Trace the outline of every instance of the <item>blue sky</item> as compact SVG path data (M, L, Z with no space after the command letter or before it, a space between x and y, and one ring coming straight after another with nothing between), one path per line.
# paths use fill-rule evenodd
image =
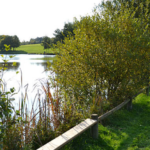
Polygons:
M45 36L53 37L53 33L57 28L62 29L64 25L64 23L69 21L73 23L73 18L75 17L80 20L80 16L84 16L88 14L90 15L91 14L94 7L95 6L99 4L103 0L0 0L0 13L1 17L0 30L0 35L17 35L22 42L24 40L29 41L31 37L32 38L40 37Z

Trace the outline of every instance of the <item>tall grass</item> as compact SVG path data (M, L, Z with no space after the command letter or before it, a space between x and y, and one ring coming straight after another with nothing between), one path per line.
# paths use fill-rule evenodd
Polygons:
M34 86L33 90L37 91L31 106L27 105L31 100L28 94L28 84L24 86L23 81L23 75L20 69L20 87L21 97L19 101L19 105L18 110L16 107L10 107L12 105L11 101L10 104L6 103L6 108L9 112L9 117L6 113L5 119L6 120L2 122L2 126L5 128L3 136L0 137L2 139L0 144L3 150L13 150L11 149L20 150L24 149L30 150L34 150L40 147L53 139L68 130L72 127L79 123L82 119L87 117L86 113L90 114L84 104L84 109L78 106L80 102L74 101L75 98L68 95L62 90L53 76L52 75L51 80L45 79L41 79L37 80ZM9 91L4 91L5 85L3 82L3 93L5 96L6 102L9 102L10 95L5 93ZM97 104L100 105L101 103L101 98L97 98ZM98 109L94 107L92 111ZM14 91L9 94L14 94ZM94 106L95 105L95 101L93 101ZM7 108L9 105L10 110Z
M55 78L52 79L53 83L49 80L40 79L35 83L34 88L37 92L35 96L31 106L27 105L31 100L28 94L28 84L24 86L23 83L23 75L20 69L20 89L21 97L19 103L18 109L14 107L12 101L11 103L10 97L14 94L20 94L15 92L14 87L9 91L5 91L5 84L2 79L3 78L3 74L5 70L8 62L4 60L4 65L1 71L0 83L1 87L0 92L0 111L1 109L0 116L0 149L7 150L20 150L24 149L30 150L34 150L40 147L46 143L50 141L67 130L72 127L82 119L82 115L80 113L76 113L76 110L74 104L67 104L67 98L65 98L56 81ZM8 51L9 47L10 46L6 46Z
M23 77L21 69L20 72L21 77L20 79L21 85L20 83L21 98L19 101L19 107L14 109L13 113L12 113L11 117L6 119L8 124L10 125L9 128L6 124L5 136L4 134L3 139L2 145L4 150L9 150L16 149L14 150L29 149L34 150L40 147L53 139L57 136L68 130L71 126L72 127L82 119L82 115L74 113L75 110L74 110L65 103L57 83L58 82L54 81L52 86L50 80L41 79L37 80L37 81L34 86L34 90L38 91L37 92L32 103L32 105L30 108L27 102L31 100L28 94L28 85L23 86Z

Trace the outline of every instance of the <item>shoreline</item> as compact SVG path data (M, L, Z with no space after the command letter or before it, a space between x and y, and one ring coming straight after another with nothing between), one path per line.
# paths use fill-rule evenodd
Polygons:
M0 53L0 55L3 54L13 54L11 55L19 54L32 55L57 55L53 53L44 53L46 54L42 53Z

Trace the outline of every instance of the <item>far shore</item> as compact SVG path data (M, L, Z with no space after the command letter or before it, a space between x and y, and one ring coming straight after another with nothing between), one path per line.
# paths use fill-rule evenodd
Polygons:
M8 53L4 52L0 52L0 54L19 54L32 55L57 55L54 53L17 53L13 52L15 53L11 52Z

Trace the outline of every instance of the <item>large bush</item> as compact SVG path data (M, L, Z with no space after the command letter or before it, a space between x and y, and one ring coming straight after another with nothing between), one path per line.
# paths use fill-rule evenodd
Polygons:
M95 10L93 16L88 16L81 18L80 22L76 20L77 27L78 28L74 30L75 38L69 36L64 40L64 44L60 43L57 43L58 48L60 49L60 53L57 56L57 60L53 64L53 68L50 68L57 73L57 81L60 85L60 88L65 89L65 96L68 97L70 104L77 104L73 106L80 106L86 109L92 104L99 107L104 106L105 102L109 102L110 106L114 106L125 100L126 98L131 97L140 89L144 87L148 84L149 75L150 49L150 32L148 24L148 20L149 14L146 13L138 18L134 18L134 13L131 8L129 8L122 6L120 13L112 13L109 9L105 9L100 15L99 11ZM142 2L140 6L142 8Z

